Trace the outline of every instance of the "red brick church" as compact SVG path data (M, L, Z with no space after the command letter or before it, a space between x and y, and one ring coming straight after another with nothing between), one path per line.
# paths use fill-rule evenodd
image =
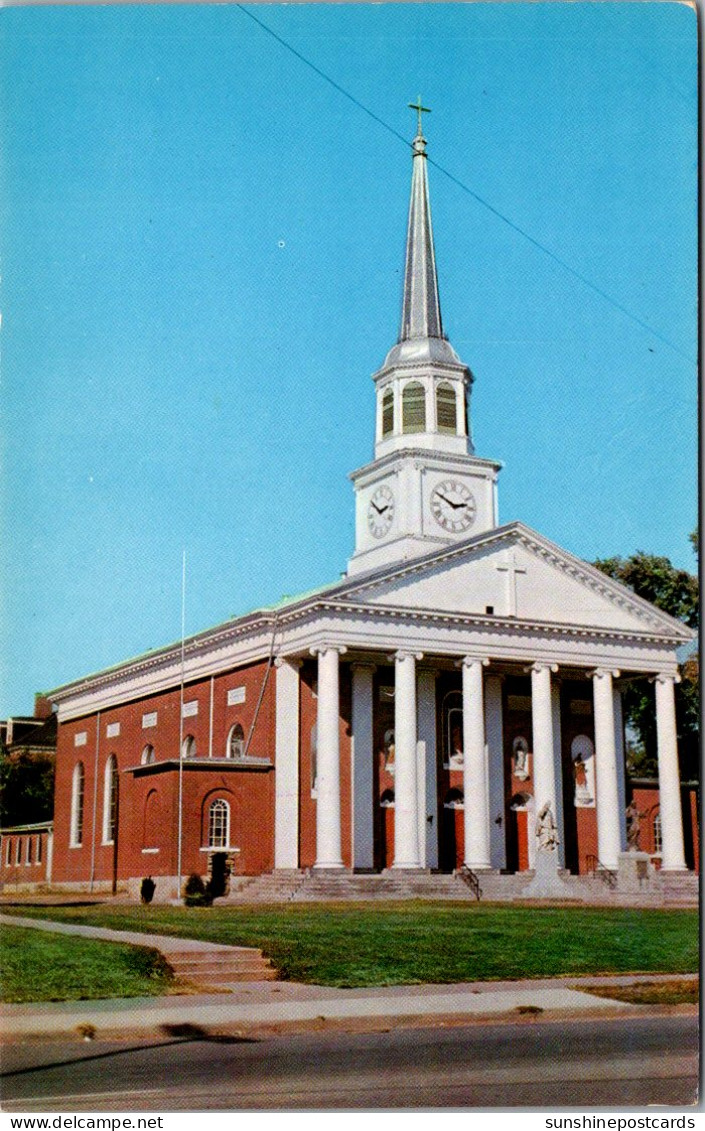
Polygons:
M228 876L346 872L433 875L460 870L500 882L525 872L530 897L595 871L618 876L638 849L667 874L693 867L693 828L684 827L674 705L678 650L693 634L680 623L518 521L499 525L497 501L498 462L475 454L470 427L471 373L443 332L428 194L426 141L419 126L414 146L400 335L374 377L376 409L374 458L353 473L357 542L343 579L300 598L262 608L186 639L50 691L59 724L52 882L65 888L138 891L143 877L155 878L157 898L173 898L189 874L211 875L225 888ZM659 794L637 802L638 820L628 814L621 688L634 679L653 683L658 733Z

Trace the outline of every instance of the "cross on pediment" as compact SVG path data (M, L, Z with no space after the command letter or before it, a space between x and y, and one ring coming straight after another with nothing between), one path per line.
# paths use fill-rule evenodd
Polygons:
M514 549L507 551L504 564L497 564L496 569L500 572L506 572L507 576L506 581L507 616L517 616L517 575L527 573L525 568L517 565L515 552Z

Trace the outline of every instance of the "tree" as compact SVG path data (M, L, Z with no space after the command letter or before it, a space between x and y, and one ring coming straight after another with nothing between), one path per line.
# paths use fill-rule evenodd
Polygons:
M10 750L3 746L0 750L0 823L4 827L50 820L53 814L55 751L51 749L42 750L25 747L14 747Z
M593 564L604 573L632 589L637 594L694 629L699 626L699 584L697 576L675 567L668 558L650 555L640 550L628 558L615 557L597 561ZM657 776L656 724L653 691L641 682L627 686L623 699L626 723L634 738L627 751L627 766L633 776ZM676 685L676 715L682 778L697 778L699 766L698 731L700 710L699 691L699 661L696 653L688 657L680 666L681 683ZM698 548L698 530L689 537L697 554Z

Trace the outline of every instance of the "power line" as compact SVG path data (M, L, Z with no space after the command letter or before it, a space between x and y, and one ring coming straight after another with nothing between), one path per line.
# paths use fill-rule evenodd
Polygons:
M555 263L611 305L634 323L665 344L690 363L695 364L695 360L675 343L625 306L546 246L435 160L428 156L429 163L453 183L515 232L521 236ZM409 149L411 145L407 138L374 112L299 51L244 5L236 3L237 8L301 62L369 117Z

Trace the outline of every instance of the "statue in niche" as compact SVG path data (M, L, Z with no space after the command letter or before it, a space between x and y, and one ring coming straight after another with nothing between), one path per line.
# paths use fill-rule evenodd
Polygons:
M450 743L449 764L450 768L462 768L464 763L463 738L463 734L462 721L457 722L453 722L451 726Z
M571 748L572 769L574 784L574 806L579 807L592 807L594 803L594 747L590 738L585 735L579 735L572 741Z
M529 749L527 740L522 736L515 738L513 744L514 766L514 776L520 780L526 780L529 775L528 765L529 757Z
M394 775L395 751L395 736L393 728L389 728L384 733L383 743L384 755L384 767L390 774Z
M552 811L550 802L546 802L539 812L536 821L535 833L538 843L539 850L554 851L557 847L559 843L557 826Z
M641 819L645 814L639 811L634 800L632 800L626 810L626 819L627 849L634 852L639 851L640 823Z

